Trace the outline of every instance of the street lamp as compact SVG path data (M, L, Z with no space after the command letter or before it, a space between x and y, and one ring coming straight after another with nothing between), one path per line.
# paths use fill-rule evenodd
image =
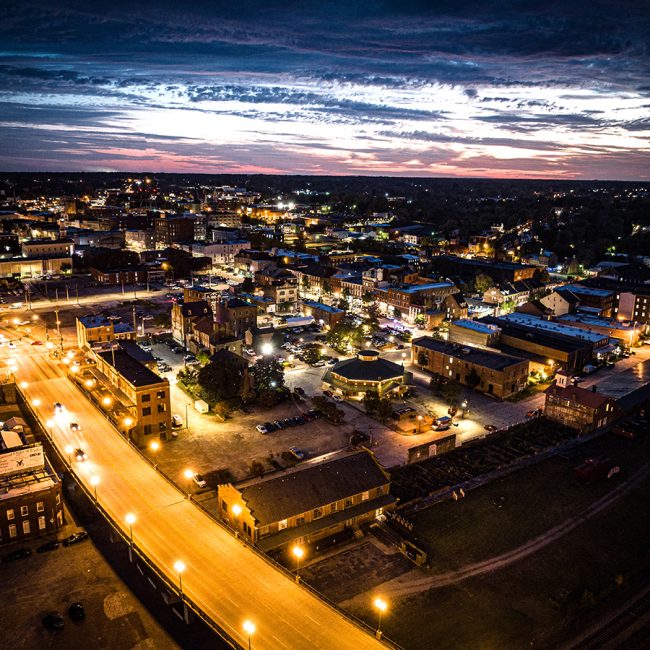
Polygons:
M20 388L24 390L28 388L28 382L24 381L20 383Z
M71 464L71 454L73 453L74 449L71 445L67 445L64 450L68 457L68 463Z
M93 486L94 490L94 498L96 504L97 502L97 487L100 482L100 478L98 476L94 475L90 477L90 484Z
M295 545L292 549L292 553L296 559L296 578L298 581L299 575L300 561L304 555L304 550L300 545Z
M191 498L191 490L190 492L191 485L190 481L192 480L194 476L194 472L190 469L186 469L184 472L184 476L188 481L188 498Z
M267 356L273 353L273 347L271 343L266 343L261 346L261 351L264 356Z
M417 417L418 423L418 434L421 433L421 425L423 417L422 415L418 415Z
M174 564L174 570L177 572L179 580L179 585L180 597L183 601L183 592L182 575L186 568L185 562L178 560Z
M149 446L152 452L154 452L154 455L159 451L160 447L160 443L157 441L152 441ZM158 462L154 461L154 469L158 468L157 467L157 463Z
M232 508L233 515L234 519L235 536L237 539L238 535L238 518L241 513L242 513L242 508L239 504L235 504Z
M111 402L112 404L112 399L109 397L107 396L103 398L102 403L106 406L110 406Z
M377 635L380 636L381 634L381 622L382 616L386 611L388 606L386 601L379 597L375 598L373 603L378 612L378 622Z
M125 516L125 520L128 525L129 525L130 539L130 544L132 548L133 545L133 531L132 527L134 523L135 523L137 518L135 514L131 513L129 513Z
M256 629L255 624L249 620L245 620L243 624L243 630L247 633L248 637L248 650L251 650L251 637L254 633Z
M130 417L126 417L124 420L124 425L128 428L132 426L133 424L133 419Z
M41 400L37 398L35 399L34 399L32 403L34 407L39 407L41 404Z

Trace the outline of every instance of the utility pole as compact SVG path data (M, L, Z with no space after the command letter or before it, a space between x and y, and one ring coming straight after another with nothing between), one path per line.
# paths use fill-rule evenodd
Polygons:
M55 308L55 312L57 333L57 334L59 338L61 353L63 353L63 340L61 335L60 326L59 313L58 302Z

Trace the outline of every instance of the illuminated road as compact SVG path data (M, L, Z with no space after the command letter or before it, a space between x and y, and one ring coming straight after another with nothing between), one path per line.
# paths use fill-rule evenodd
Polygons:
M15 349L0 348L0 360L6 364L12 356L17 363L16 380L29 383L24 392L43 423L47 423L54 442L64 457L66 445L82 447L89 457L86 462L76 464L75 471L92 493L90 478L96 475L100 480L97 490L99 503L121 526L127 537L129 527L125 520L127 513L134 513L133 535L135 544L173 583L178 584L178 576L172 566L180 559L187 565L182 577L184 593L206 613L216 624L240 644L247 647L248 639L242 628L243 620L250 619L257 627L253 639L253 648L352 648L357 649L386 647L271 566L215 523L145 462L61 374L44 349L20 342ZM64 413L55 414L53 404L58 401L65 405ZM81 424L81 432L70 432L69 422Z

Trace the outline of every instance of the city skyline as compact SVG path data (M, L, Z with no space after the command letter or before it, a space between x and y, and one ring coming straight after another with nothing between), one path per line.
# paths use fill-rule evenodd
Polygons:
M242 3L226 9L196 2L189 11L171 2L140 4L136 10L121 2L106 9L98 4L67 1L54 8L40 2L22 2L5 10L0 57L0 168L6 171L117 171L489 177L643 180L650 179L649 58L650 10L632 2L551 3L541 11L531 2L453 3L365 3L363 7L341 3Z

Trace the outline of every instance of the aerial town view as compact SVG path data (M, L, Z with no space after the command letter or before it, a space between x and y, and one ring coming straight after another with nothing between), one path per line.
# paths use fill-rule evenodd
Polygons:
M650 637L650 5L626 0L538 4L525 0L483 2L177 3L18 2L2 6L0 62L0 647L20 649L477 650L648 650Z

